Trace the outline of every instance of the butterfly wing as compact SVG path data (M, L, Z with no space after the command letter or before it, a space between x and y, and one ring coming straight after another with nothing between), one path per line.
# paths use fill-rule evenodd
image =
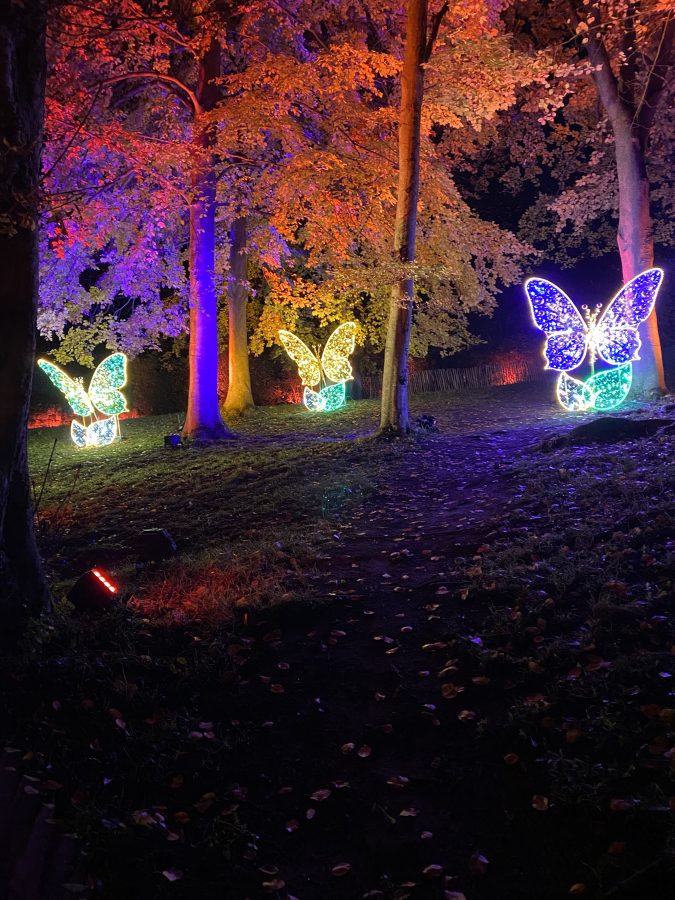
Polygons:
M539 278L530 278L524 286L530 304L534 322L547 335L547 341L544 351L548 368L560 371L568 371L574 369L580 365L586 353L587 345L587 327L581 315L569 297L552 282Z
M559 403L568 411L584 411L593 407L593 393L585 383L568 375L567 373L561 372L557 382L557 395Z
M300 338L287 330L279 330L278 334L286 352L297 365L299 374L302 384L311 387L320 383L321 377L321 369L319 361L314 354Z
M330 380L334 382L342 382L353 379L352 368L348 358L354 352L357 327L355 322L346 322L337 327L328 340L323 351L321 360L324 371Z
M637 330L639 325L647 319L653 310L659 288L663 278L663 270L653 267L641 273L624 286L612 300L601 317L596 328L598 353L605 362L615 366L620 366L639 358L638 353L641 343Z
M324 388L320 391L320 395L323 401L323 410L329 412L337 409L344 405L346 395L345 382L341 382L328 386Z
M91 416L95 413L92 404L86 391L81 383L72 379L56 365L45 359L39 359L37 365L46 373L50 380L65 397L75 414L79 416Z
M112 417L98 420L90 424L86 430L86 442L87 446L95 446L100 447L105 446L113 442L117 435L117 421L114 415Z
M305 387L303 395L303 402L307 409L311 411L323 411L325 407L325 402L322 391L318 392L313 391L309 387Z
M87 428L78 421L74 419L71 424L71 437L73 441L79 448L83 448L87 446Z
M585 386L592 395L592 406L598 410L610 410L620 405L629 393L632 382L632 366L630 362L618 367L599 372L587 379Z
M98 366L93 374L89 390L91 401L100 412L107 416L115 416L127 410L126 399L120 390L126 383L127 378L126 371L127 358L125 354L117 352L109 356Z

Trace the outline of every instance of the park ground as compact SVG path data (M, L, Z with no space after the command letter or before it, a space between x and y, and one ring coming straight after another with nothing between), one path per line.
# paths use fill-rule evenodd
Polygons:
M78 574L95 563L114 575L124 602L110 613L74 617L67 601L59 600L52 625L35 625L16 658L3 661L4 737L23 771L52 803L62 828L80 835L81 854L70 877L91 897L316 900L551 900L571 896L640 900L672 897L675 796L674 712L675 436L663 430L642 439L580 444L556 441L589 417L562 415L551 401L549 384L413 397L411 414L436 416L438 430L391 443L368 439L377 422L376 402L355 402L329 417L294 407L259 409L235 424L240 439L202 449L164 449L163 435L177 428L172 416L123 422L123 442L100 451L76 452L63 428L31 434L31 459L41 544L57 598L62 598ZM179 548L176 557L155 563L145 560L139 533L150 526L169 529ZM627 408L627 418L674 417L666 404Z

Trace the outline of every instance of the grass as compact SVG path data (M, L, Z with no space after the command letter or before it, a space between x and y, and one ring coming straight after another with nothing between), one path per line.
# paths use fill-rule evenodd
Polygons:
M378 421L375 402L353 403L330 417L291 408L261 409L236 423L241 439L201 450L165 450L162 436L176 426L172 417L124 422L125 441L101 452L77 453L61 430L39 508L40 536L58 597L89 564L107 565L123 587L128 604L102 616L73 617L67 603L59 602L54 623L35 625L17 658L3 661L5 735L21 752L21 769L55 805L55 818L80 834L88 853L70 880L92 885L98 895L240 900L250 898L433 900L457 894L471 900L557 900L579 892L590 898L665 900L672 854L675 783L672 684L675 643L675 489L672 435L602 446L530 449L551 431L568 429L540 386L413 398L413 415L436 415L440 432L382 445L365 439ZM148 565L139 558L138 533L145 527L167 527L179 543L176 557ZM38 495L53 445L54 431L31 433L31 465Z
M361 504L373 488L375 475L383 477L403 452L396 444L385 447L365 440L377 426L377 401L352 402L334 415L311 414L297 406L259 408L233 423L241 439L202 449L165 449L162 437L178 427L175 416L150 417L122 422L123 441L102 451L83 452L74 447L65 428L36 430L31 433L30 457L42 547L60 595L83 569L96 564L106 566L120 579L127 594L144 593L146 603L155 606L153 596L166 595L168 578L172 583L172 598L187 578L201 591L212 620L218 605L225 616L243 595L256 607L299 588L299 569L311 568L310 562L331 539L333 521L354 503ZM480 404L491 392L419 396L412 399L412 416L433 413L444 431L478 428L490 419L487 411L481 421ZM135 541L139 532L150 527L167 528L179 546L179 560L139 571ZM517 421L524 411L522 390L502 389L506 422ZM245 584L245 573L258 568L262 559L266 585ZM280 578L270 577L276 560ZM219 604L213 601L214 589L222 596ZM194 612L194 596L186 601ZM214 584L209 572L218 569Z
M353 495L362 496L370 487L369 466L374 450L369 444L342 440L338 429L322 429L329 440L309 443L310 432L305 417L270 410L267 419L259 410L239 423L242 440L204 449L164 449L162 437L176 425L173 417L159 417L123 422L124 441L102 452L82 453L73 448L64 429L57 429L57 447L48 473L47 466L53 443L53 430L31 435L31 465L37 492L43 492L38 511L41 537L49 563L62 577L64 588L82 568L95 564L111 567L129 594L142 593L144 608L155 607L154 597L161 595L171 609L180 612L181 596L188 581L192 587L184 592L186 605L194 614L196 598L212 620L219 604L224 616L243 596L252 607L288 593L282 581L289 574L288 590L299 588L300 569L308 569L319 545L329 538L332 520ZM179 546L179 559L140 570L134 541L141 530L152 527L167 528ZM298 418L298 432L293 438L282 432L283 424L294 426ZM255 584L246 574L256 571Z

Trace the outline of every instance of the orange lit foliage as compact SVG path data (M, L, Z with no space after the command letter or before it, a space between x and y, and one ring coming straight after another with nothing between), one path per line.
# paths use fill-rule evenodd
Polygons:
M305 314L310 311L322 327L348 318L360 321L362 342L375 350L381 350L390 288L401 273L392 253L397 170L398 76L402 44L402 15L392 4L371 4L367 23L357 21L362 30L346 31L350 46L330 49L316 84L306 79L302 66L290 61L281 79L265 64L249 67L243 83L259 121L278 123L282 146L293 142L293 130L282 125L301 121L303 128L311 127L320 139L309 145L300 136L280 165L268 174L277 181L270 221L280 236L298 251L295 268L266 266L268 295L252 344L255 351L275 343L278 327L292 327L305 337L317 336ZM549 54L523 52L513 43L499 16L504 3L462 2L451 3L426 75L427 91L423 110L422 179L418 226L418 252L414 270L419 291L411 351L423 356L432 345L454 353L470 340L465 323L469 312L490 312L499 287L520 279L522 258L529 248L510 233L477 216L455 186L453 148L477 133L500 111L512 105L524 89L541 116L549 116L559 101L559 79L570 67L559 67ZM343 56L349 59L348 69L369 88L361 103L331 88ZM381 48L381 55L362 58L368 44ZM264 192L267 181L264 175L258 185Z
M63 354L84 358L98 342L124 346L133 353L185 328L187 307L204 286L186 281L187 211L202 192L193 179L215 177L218 216L214 226L217 290L224 293L227 264L227 232L234 216L248 216L248 250L267 275L262 316L254 337L254 350L275 343L279 324L296 327L299 316L308 310L324 325L353 316L362 323L362 341L380 350L388 291L401 272L391 253L397 162L398 77L402 40L402 3L383 1L225 3L218 13L198 0L181 7L154 0L114 4L100 0L87 5L62 3L54 20L49 108L48 186L54 206L45 281L53 291L42 313L43 330L64 337ZM449 7L427 75L416 274L420 297L411 352L423 355L430 344L452 352L467 343L466 316L471 311L490 311L500 285L520 278L520 260L528 248L511 234L478 217L455 186L452 148L476 135L524 89L542 116L550 110L555 69L550 56L519 50L499 18L503 0L456 2ZM195 113L194 100L210 40L222 47L218 97L211 110ZM108 266L92 291L82 289L79 272L101 260ZM198 129L206 129L212 146L194 144ZM117 313L120 294L130 299L122 316Z

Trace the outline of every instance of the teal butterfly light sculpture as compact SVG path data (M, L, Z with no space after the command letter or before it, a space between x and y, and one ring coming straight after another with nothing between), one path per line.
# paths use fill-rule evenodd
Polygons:
M37 364L59 391L63 394L74 413L79 419L74 419L71 424L71 438L78 447L101 447L112 443L119 434L119 415L127 410L126 400L121 390L127 383L127 358L124 353L118 352L107 357L94 371L88 390L84 386L81 379L74 379L69 376L58 366L46 359L39 359ZM106 418L98 418L99 412Z

